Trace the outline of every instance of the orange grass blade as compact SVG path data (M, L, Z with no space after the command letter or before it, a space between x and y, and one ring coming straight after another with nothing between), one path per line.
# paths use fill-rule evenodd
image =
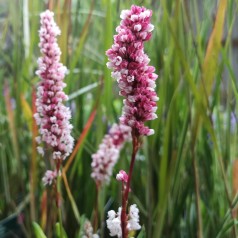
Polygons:
M67 162L63 169L65 173L66 173L74 159L76 154L85 138L88 132L91 127L93 122L96 115L97 107L97 105L96 105L91 113L89 118L82 132L71 155L67 161Z
M47 222L47 190L44 190L43 195L42 193L41 204L41 226L43 230L45 230Z
M54 7L54 0L49 0L48 5L48 9L52 11L53 11Z
M21 93L20 97L21 101L21 104L24 118L28 125L29 129L30 131L32 127L32 112L31 108L29 104L22 93Z

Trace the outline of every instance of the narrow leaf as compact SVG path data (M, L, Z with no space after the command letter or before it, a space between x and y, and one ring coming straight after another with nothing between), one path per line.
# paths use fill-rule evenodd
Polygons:
M208 96L210 95L212 89L213 81L217 71L218 61L218 56L221 49L221 43L225 18L225 16L227 5L227 0L220 0L216 16L216 18L213 30L209 39L209 40L204 61L203 66L203 77L204 83L206 87L206 91Z
M100 83L96 82L92 84L91 84L79 89L79 90L76 91L72 93L68 96L68 100L71 100L81 95L90 91L98 86L99 84Z
M21 104L23 112L23 114L24 118L28 125L28 128L31 129L32 127L32 112L31 108L29 104L26 100L23 94L20 95L21 100Z
M33 230L36 238L47 238L43 231L39 225L38 223L34 222L32 223L33 227Z
M89 118L82 132L82 133L79 138L71 155L67 161L66 166L65 164L64 169L65 173L66 173L74 159L76 154L85 138L88 132L91 127L93 122L96 115L97 108L97 104L91 113Z

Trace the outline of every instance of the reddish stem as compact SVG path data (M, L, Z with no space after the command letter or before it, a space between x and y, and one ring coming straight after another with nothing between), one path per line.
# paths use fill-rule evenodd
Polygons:
M57 176L60 170L61 164L62 159L61 161L61 159L57 159L56 162L56 166L57 174Z
M127 209L128 197L130 189L130 185L135 161L136 155L139 148L140 147L139 136L135 131L132 131L133 148L133 152L132 153L130 167L128 176L128 180L126 184L126 188L124 192L124 183L122 186L122 204L121 219L122 237L122 238L126 238L128 237L127 222L127 216L126 211Z
M59 208L60 206L60 195L58 191L57 184L57 183L55 180L53 183L53 187L55 194L55 199L56 207Z

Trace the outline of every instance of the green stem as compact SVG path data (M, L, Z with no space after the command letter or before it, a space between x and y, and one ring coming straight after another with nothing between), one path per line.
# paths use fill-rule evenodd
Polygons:
M96 232L98 228L98 222L99 216L98 205L99 201L98 197L100 186L101 185L96 184L96 196L95 209L95 213L93 221L93 226L94 232Z
M60 238L63 238L63 224L62 220L61 205L60 197L61 185L60 187L61 183L61 177L59 176L57 176L57 181L56 196L56 202L58 213L59 222L60 226Z
M203 238L203 232L202 223L202 219L200 203L200 199L199 182L199 177L197 165L196 159L197 158L193 157L193 166L195 182L195 187L196 199L196 203L197 219L197 237L199 238ZM193 155L194 157L194 154Z

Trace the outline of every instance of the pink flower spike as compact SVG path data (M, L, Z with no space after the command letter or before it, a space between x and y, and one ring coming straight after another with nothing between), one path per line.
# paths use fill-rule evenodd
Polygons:
M116 29L117 35L114 36L114 43L110 49L106 51L109 61L107 64L108 68L113 70L112 77L117 80L120 90L119 94L125 98L123 102L124 104L122 116L119 118L121 123L131 127L133 132L138 136L143 135L149 136L153 134L153 130L144 125L145 122L149 120L153 120L157 118L155 112L157 108L156 103L158 99L155 89L155 81L158 76L154 73L155 69L154 67L148 65L150 60L146 53L144 51L144 42L150 40L154 27L150 22L152 11L142 7L132 5L130 10L123 10L121 13L121 20L120 24Z
M43 143L52 148L53 153L52 158L58 160L64 160L72 152L74 141L73 137L71 135L72 126L69 121L71 118L71 113L68 107L66 107L63 103L69 97L63 92L63 88L67 85L63 82L67 69L65 66L60 63L60 58L61 52L57 42L57 36L60 35L60 30L54 20L54 13L48 10L40 14L41 22L41 27L39 31L40 41L39 45L42 56L38 60L38 69L36 73L41 80L38 85L37 89L36 110L37 111L34 116L36 123L39 127L39 137L37 137L38 151L41 155L44 155Z
M123 170L120 170L118 174L117 173L116 178L118 181L127 182L128 181L128 177L127 173Z
M97 184L109 183L111 177L113 172L113 169L118 160L120 154L120 150L121 150L125 142L131 139L131 128L125 125L117 124L113 124L108 133L104 137L101 144L100 143L99 148L96 153L92 155L92 161L91 165L92 169L91 177L94 179Z

